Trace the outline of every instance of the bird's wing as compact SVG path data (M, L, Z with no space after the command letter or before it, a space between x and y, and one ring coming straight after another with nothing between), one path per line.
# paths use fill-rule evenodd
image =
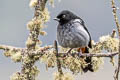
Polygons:
M86 30L89 35L90 39L89 44L88 43L89 48L92 48L91 37L91 36L88 30L85 26L84 24L83 26L85 30Z
M84 21L81 19L76 19L72 22L77 23L81 24L79 26L83 27L89 36L89 42L88 47L91 48L92 48L91 40L91 36L88 30L85 26Z

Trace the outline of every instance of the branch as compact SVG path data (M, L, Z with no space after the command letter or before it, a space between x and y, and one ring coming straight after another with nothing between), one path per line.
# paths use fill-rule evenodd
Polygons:
M63 75L63 74L60 61L58 51L57 41L55 40L54 44L56 56L57 58L57 64L58 72L61 74L59 75Z
M56 55L62 58L62 57L73 56L74 58L76 55L77 57L114 57L114 56L118 55L118 52L113 52L113 53L82 53L82 54L81 53L68 53L68 54L67 53L58 53L58 55ZM47 47L44 47L40 49L32 52L32 56L37 56L37 55L40 55L40 57L46 53L46 51L50 50L51 49L55 48L53 46L47 46ZM56 46L56 44L54 43L54 46ZM69 55L68 55L69 54Z
M117 52L115 53L70 53L68 54L74 57L76 56L79 57L113 57L118 54ZM67 53L59 53L59 56L64 57L68 56Z
M39 58L45 54L46 52L47 51L54 48L52 47L54 46L48 46L41 48L37 50L31 52L31 55L28 56L39 56Z
M35 10L33 19L30 21L33 23L28 25L28 26L30 30L29 36L27 41L26 44L26 45L29 50L34 49L35 49L35 48L39 41L38 36L40 35L41 27L41 25L42 27L45 22L43 19L44 19L43 14L44 13L40 13L44 11L47 0L37 0L35 7L34 5ZM32 28L31 26L32 24Z
M119 55L118 60L118 65L116 70L115 71L114 80L118 80L119 76L120 66L120 25L118 19L117 13L117 9L115 3L115 1L114 0L110 1L112 2L112 6L113 12L112 10L114 18L117 28L119 36L119 53L118 51Z
M8 50L12 49L17 50L21 50L25 48L19 48L11 46L5 45L0 45L0 49L4 50Z
M34 63L40 58L34 59L34 55L33 53L36 49L37 44L38 46L39 41L38 37L40 33L41 29L41 25L42 27L44 23L43 17L42 19L43 16L41 12L43 12L45 7L45 5L47 1L48 0L36 0L38 2L35 2L34 8L35 10L34 14L34 18L31 20L29 25L28 26L30 30L30 31L27 42L26 41L27 50L22 52L23 56L22 54L22 67L21 74L24 75L26 80L35 80L35 79L36 74L33 73L34 67Z

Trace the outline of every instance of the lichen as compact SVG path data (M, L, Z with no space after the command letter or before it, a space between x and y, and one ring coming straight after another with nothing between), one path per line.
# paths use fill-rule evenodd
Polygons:
M56 66L56 56L53 49L48 51L40 58L40 61L45 63L47 66L47 68L54 67Z
M22 75L18 72L14 73L10 78L10 80L27 80L24 75Z
M60 72L55 72L54 75L54 80L74 80L74 79L73 75L67 72L63 74L58 73Z
M69 57L61 58L60 62L61 61L62 68L63 67L69 69L71 70L69 71L71 71L75 74L80 73L78 72L82 73L83 72L82 67L83 66L85 66L86 65L83 57L83 59L81 58L76 58L78 57L75 58L71 56L67 56Z
M32 8L36 6L37 5L37 1L39 0L30 0L29 6Z
M103 47L103 49L107 50L109 52L117 52L118 51L119 39L117 38L113 38L109 35L104 36L100 37L100 39L99 39Z
M20 62L22 58L21 52L20 51L16 52L13 56L12 54L11 59L15 62Z
M54 0L49 0L49 1L52 6L53 8L54 6Z

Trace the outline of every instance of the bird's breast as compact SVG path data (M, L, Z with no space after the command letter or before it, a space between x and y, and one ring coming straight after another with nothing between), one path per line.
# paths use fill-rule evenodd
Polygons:
M88 45L89 41L89 35L88 34L82 26L81 24L81 26L76 24L72 25L68 24L70 25L67 24L65 25L60 26L62 25L58 25L57 30L57 37L59 44L63 47L75 48L80 47L84 47Z

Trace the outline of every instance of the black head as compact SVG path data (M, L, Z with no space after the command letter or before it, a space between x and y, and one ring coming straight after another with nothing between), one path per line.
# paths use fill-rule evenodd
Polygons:
M57 20L61 25L66 23L74 19L78 19L80 18L71 12L67 10L62 11L59 15L58 13L58 16L53 20Z

